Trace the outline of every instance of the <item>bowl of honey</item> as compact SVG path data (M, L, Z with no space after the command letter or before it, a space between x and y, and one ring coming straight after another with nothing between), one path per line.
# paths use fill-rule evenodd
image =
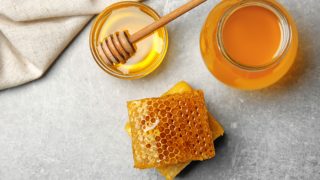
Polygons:
M201 33L200 42L201 52L205 63L210 72L219 80L225 84L238 89L249 90L261 89L270 86L282 78L287 73L294 62L297 53L298 45L298 34L296 26L292 18L284 7L274 0L224 0L211 11L204 25Z
M147 37L135 44L136 53L123 64L111 65L104 61L100 56L97 48L100 43L109 35L119 31L127 31L132 34L161 18L152 8L144 4L137 2L124 1L122 2L116 3L108 7L98 15L93 24L90 35L90 44L91 52L96 62L100 67L103 70L107 73L115 77L123 79L139 79L153 72L162 62L166 54L168 47L168 33L165 27L160 28Z

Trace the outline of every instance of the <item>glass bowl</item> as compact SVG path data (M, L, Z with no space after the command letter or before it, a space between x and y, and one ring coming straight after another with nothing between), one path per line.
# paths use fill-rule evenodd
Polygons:
M123 31L127 30L131 34L132 34L146 26L161 18L152 8L144 4L136 2L125 1L123 2L116 3L108 7L98 15L94 22L91 30L89 42L90 44L91 52L96 62L103 71L115 77L123 79L139 79L153 72L162 62L168 49L168 30L164 27L160 28L151 35L138 42L134 45L137 51L127 62L126 64L112 65L108 65L99 55L97 47L104 39L107 36L115 32Z

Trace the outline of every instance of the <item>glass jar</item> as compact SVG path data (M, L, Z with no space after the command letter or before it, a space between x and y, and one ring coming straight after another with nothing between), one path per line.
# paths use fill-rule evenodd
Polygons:
M254 90L264 88L273 84L285 75L293 64L297 53L298 45L298 34L296 26L292 18L283 6L278 3L274 0L224 0L214 8L210 13L204 25L201 33L200 42L201 52L205 63L210 72L220 81L234 88L246 90ZM233 46L233 42L240 45L231 48L241 48L241 42L236 39L229 39L225 36L235 33L244 29L256 28L261 28L265 25L260 26L258 25L237 28L229 30L224 30L224 28L233 27L230 24L237 20L236 15L237 12L239 16L245 12L240 12L241 8L252 7L262 8L267 11L262 13L272 13L278 19L280 31L279 46L272 57L270 55L270 61L264 62L260 60L262 56L247 63L241 60L242 56L245 60L249 60L249 56L253 56L259 51L259 48L257 49L251 44L247 46L248 41L245 40L245 37L239 37L244 41L243 46L246 50L236 49L230 50L229 45ZM267 41L272 37L267 34L267 37L261 37L258 32L254 38L250 37L252 41L261 38ZM242 17L257 17L256 10L252 10L248 15ZM240 54L247 50L248 56L244 56ZM261 44L264 46L270 42L268 42ZM271 49L269 48L264 50L267 51ZM252 50L248 48L252 46Z

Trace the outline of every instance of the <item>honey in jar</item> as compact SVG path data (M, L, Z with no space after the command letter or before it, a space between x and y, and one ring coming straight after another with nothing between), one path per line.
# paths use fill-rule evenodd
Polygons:
M99 55L97 48L98 44L100 43L109 35L119 31L128 31L129 34L133 34L148 25L159 19L160 17L153 9L143 4L136 2L120 2L107 7L96 19L92 28L90 36L90 41L91 51L95 60L104 71L116 77L124 79L135 79L143 77L155 70L162 62L167 51L168 43L168 34L165 27L159 29L147 37L135 44L136 53L131 57L127 61L125 64L110 65L103 61L103 60Z
M201 51L205 62L208 68L216 78L226 84L239 89L249 90L260 89L268 86L276 82L287 73L293 63L296 56L298 45L298 36L296 27L292 19L284 8L280 4L273 0L225 0L215 7L209 15L201 33Z

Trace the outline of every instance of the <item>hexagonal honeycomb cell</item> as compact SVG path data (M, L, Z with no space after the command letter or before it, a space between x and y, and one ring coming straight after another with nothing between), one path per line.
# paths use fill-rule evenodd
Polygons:
M169 95L159 98L149 98L141 100L128 102L129 117L131 129L135 168L148 168L159 167L196 160L204 160L214 157L213 138L212 132L209 126L208 117L208 113L205 105L204 96L202 91L191 91L191 92Z

